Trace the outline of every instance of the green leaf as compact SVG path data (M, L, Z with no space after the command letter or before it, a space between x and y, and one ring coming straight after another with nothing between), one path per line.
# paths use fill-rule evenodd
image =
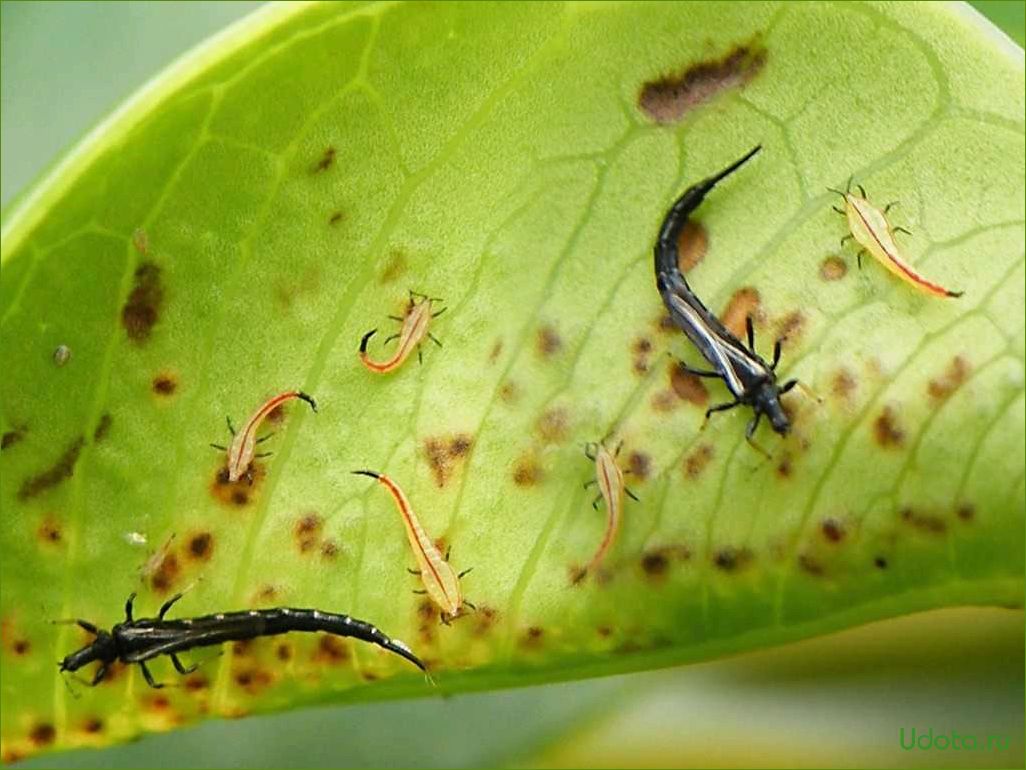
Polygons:
M46 749L105 744L214 715L239 715L314 703L422 696L644 669L754 648L933 606L1023 603L1023 58L959 6L455 5L282 6L257 14L179 62L87 138L4 218L0 296L4 354L2 475L3 754L7 760ZM727 399L723 385L673 378L667 351L698 363L681 334L665 329L651 269L651 244L666 207L683 187L722 167L759 141L765 150L703 204L690 279L716 312L754 302L761 350L786 331L782 373L805 381L821 398L787 395L797 427L787 440L760 430L770 462L744 444L745 412L717 415L700 431L705 406ZM186 588L177 616L274 605L320 607L371 621L432 662L436 690L403 661L366 644L333 645L300 634L194 654L201 668L180 687L150 692L133 666L76 699L53 664L86 638L54 618L83 617L109 628L131 590L143 615ZM915 267L966 296L944 301L918 294L870 260L858 271L827 190L852 175L914 235L901 242ZM444 538L478 612L444 628L422 605L398 514L381 488L348 472L368 466L400 481L431 536ZM580 448L615 430L640 503L629 502L606 580L570 581L597 545L605 523L582 484L595 473ZM355 357L359 336L401 310L409 288L445 298L449 311L431 325L443 344L383 378L367 372ZM241 420L267 396L299 386L317 397L321 411L290 410L250 486L218 484L225 415ZM158 680L178 678L162 661L153 665Z

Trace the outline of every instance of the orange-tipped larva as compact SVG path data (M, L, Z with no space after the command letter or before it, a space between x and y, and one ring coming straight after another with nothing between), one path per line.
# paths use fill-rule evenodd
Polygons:
M227 421L229 430L233 436L232 442L227 448L222 445L210 444L215 448L227 451L227 467L229 483L233 483L247 474L255 454L255 445L269 437L257 438L256 433L262 423L276 408L292 399L299 399L308 403L313 411L317 412L317 405L312 397L300 391L287 391L268 399L252 414L239 431L233 429L230 419Z
M910 233L902 227L892 228L885 215L894 203L881 210L872 205L867 199L865 189L860 185L856 185L861 195L856 195L851 192L851 178L844 192L831 188L827 189L842 196L844 203L844 211L835 207L834 210L847 218L850 234L841 239L842 246L847 239L854 239L862 248L859 253L860 265L862 251L867 251L891 272L920 291L937 297L961 297L963 292L949 290L927 279L915 270L902 258L893 234L897 232Z
M368 470L357 470L354 474L368 476L377 480L392 496L401 515L409 543L414 553L418 568L414 573L420 576L426 593L441 609L441 620L446 624L463 614L464 604L474 610L474 605L464 599L458 581L469 569L457 574L421 526L406 496L399 486L387 476Z
M441 300L411 291L405 316L401 318L394 316L390 317L402 323L401 331L387 338L385 342L398 338L399 342L396 351L390 359L380 362L371 360L367 353L367 344L377 331L376 327L362 337L359 348L360 360L366 368L375 373L384 374L397 369L416 348L420 356L419 346L426 336L441 348L441 343L428 332L428 325L431 319L443 313L445 308L432 313L432 303Z
M597 484L601 493L593 502L593 508L597 508L600 499L605 501L607 512L607 524L602 540L591 559L580 575L579 579L597 570L615 541L621 525L625 494L635 500L638 498L625 486L624 473L618 465L616 458L622 445L622 441L614 452L610 452L603 443L588 444L585 448L585 453L588 458L594 461L596 478L585 485Z

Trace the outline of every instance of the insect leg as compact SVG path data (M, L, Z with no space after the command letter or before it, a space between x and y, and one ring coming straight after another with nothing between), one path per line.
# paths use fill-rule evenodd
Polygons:
M831 208L837 213L842 216L846 216L845 212L840 209L836 206L832 206Z
M258 453L254 454L254 458L259 459L261 459L272 456L275 453L271 452L264 452L262 453Z
M137 594L133 591L128 597L125 604L125 610L126 622L133 623L133 604Z
M840 239L840 244L842 248L847 241L853 239L854 235L848 234L846 235Z
M108 663L101 663L88 686L96 686L104 679L108 670Z
M746 430L746 441L751 447L768 459L771 459L770 454L753 440L753 436L762 416L762 412L757 411L754 417L749 423Z
M418 363L422 365L423 361L422 349L418 344L417 352L418 350Z
M597 484L598 483L597 479L592 479L584 483L583 488L586 489L593 485Z
M209 446L218 450L223 451L227 451L227 447L223 445L214 443L210 443Z
M781 395L786 393L795 387L798 383L798 379L793 379L786 382L780 387L779 392Z
M271 438L276 433L273 431L265 435L256 439L255 443L259 444Z
M164 603L161 607L158 614L158 619L162 620L169 609L179 600L183 597L183 593L177 593Z
M400 317L392 315L389 315L388 318L395 321L402 323L404 319Z
M400 337L400 334L397 333L389 336L383 341L383 345L388 343L391 341Z
M863 198L867 198L868 197L864 188L861 184L857 184L856 186Z
M432 334L429 332L427 335L430 340L435 343L438 347L442 348L442 343Z
M721 376L718 372L697 369L692 367L680 359L677 365L685 372L700 377L717 378Z
M235 436L236 432L233 426L231 421L230 416L226 415L226 421L227 427L231 435Z
M407 568L407 572L412 575L420 576L421 574L421 570L417 569L415 569Z
M597 510L599 502L602 500L602 495L600 494L593 500L592 505L593 509Z
M477 609L476 605L465 599L464 599L462 603L465 606L469 607L474 611L478 610Z
M890 209L899 204L899 201L895 201L888 203L883 210L885 214L889 212Z
M422 589L416 589L411 591L415 594L418 595L424 595L428 592L427 591Z
M442 314L449 308L445 307L444 307L442 308L436 312L432 313L432 318L436 318Z
M144 661L138 661L138 664L142 672L144 679L151 688L158 689L165 687L164 683L157 683L153 678L151 673L146 665Z
M749 351L755 354L754 329L753 321L751 314L746 316L746 331Z
M458 573L457 578L461 578L467 574L472 571L473 567L470 567ZM463 602L466 603L466 601Z
M902 233L911 236L912 234L910 231L903 227L896 227L892 229L894 233Z
M624 489L626 494L633 500L640 503L640 500L633 491L625 486Z
M176 654L172 653L171 652L170 657L175 668L181 675L187 675L192 673L198 669L198 663L188 667L184 666Z
M715 412L726 411L736 407L742 403L738 400L735 401L714 406L707 409L701 430L704 430L705 426L708 421L711 414Z
M778 365L781 354L783 338L775 340L773 358L772 362L770 366L771 370L775 370L776 366Z
M595 460L597 452L597 445L593 442L588 442L584 447L585 456L590 460Z
M857 263L860 270L861 270L862 266L862 257L865 252L864 248L858 252L857 257Z

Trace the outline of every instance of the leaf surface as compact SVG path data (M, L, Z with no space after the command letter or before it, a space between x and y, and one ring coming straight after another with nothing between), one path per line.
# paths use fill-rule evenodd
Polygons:
M526 4L425 6L382 3L277 8L259 14L186 58L91 135L4 218L0 309L4 350L2 475L3 754L8 760L46 749L113 742L213 715L239 715L305 704L430 695L649 668L763 646L918 609L961 604L1022 605L1024 474L1023 61L959 6ZM53 618L83 617L109 628L133 589L143 616L185 588L177 616L287 604L350 613L406 641L433 666L437 692L404 662L372 647L296 635L195 653L201 668L180 687L151 692L133 667L75 699L53 665L86 638ZM694 289L728 320L753 310L761 352L786 334L781 374L803 380L820 398L787 395L796 430L786 440L760 429L769 462L746 446L741 409L701 422L706 407L729 399L721 383L676 377L668 353L701 364L680 333L666 328L651 269L651 243L667 206L684 187L721 168L760 141L763 153L709 196L685 245ZM965 297L943 301L915 293L870 260L858 271L830 192L852 174L903 228L908 261ZM429 534L446 542L477 612L446 628L414 590L413 561L392 501L355 468L382 470L403 485ZM384 378L365 371L355 356L360 336L402 310L409 288L443 298L449 310L430 326L443 343ZM581 447L612 433L625 442L620 459L641 502L629 502L605 579L570 580L599 543L605 522L583 485L595 474ZM299 387L317 397L321 411L287 410L250 485L219 483L226 414L240 421L273 393ZM72 354L62 366L52 356L60 344ZM178 676L156 662L158 680Z

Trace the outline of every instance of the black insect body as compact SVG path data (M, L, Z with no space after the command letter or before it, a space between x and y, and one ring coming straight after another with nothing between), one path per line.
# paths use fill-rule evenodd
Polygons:
M714 412L728 410L740 405L750 406L756 414L747 426L746 437L750 443L761 417L765 414L776 432L785 436L790 429L790 420L780 404L779 396L794 387L799 381L792 379L778 386L775 371L781 352L781 340L776 340L772 363L767 363L755 350L752 318L746 318L747 346L734 336L714 314L710 312L692 290L678 266L678 238L689 216L699 205L716 184L739 168L760 150L762 146L757 146L743 157L719 173L688 188L676 201L664 219L654 250L657 287L674 324L681 329L712 367L712 371L697 370L680 361L682 370L701 377L714 377L722 379L734 397L734 401L709 408L706 413L706 420Z
M128 599L125 606L126 619L107 632L84 620L73 621L96 638L91 643L64 658L59 665L61 671L74 672L93 661L99 661L99 666L90 684L95 685L102 681L110 665L118 659L125 664L138 663L147 683L156 689L165 686L154 681L145 662L162 655L168 655L177 671L183 675L191 673L197 666L185 667L177 655L190 649L292 632L324 632L371 642L403 657L423 670L425 666L404 643L390 638L373 625L344 615L308 609L281 608L224 613L183 619L165 620L164 615L183 594L177 594L162 605L157 618L133 619L134 592Z

